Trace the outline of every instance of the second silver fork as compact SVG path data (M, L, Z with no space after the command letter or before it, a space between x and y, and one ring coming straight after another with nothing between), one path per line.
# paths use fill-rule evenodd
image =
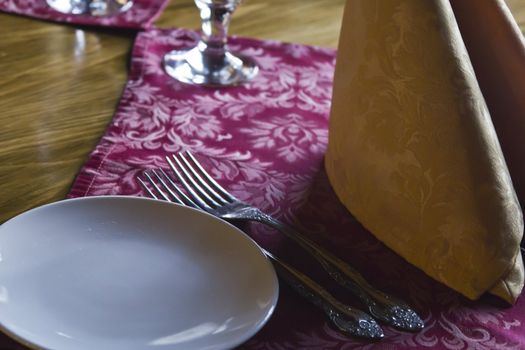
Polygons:
M229 193L214 180L203 168L190 152L176 154L166 158L176 178L185 188L189 197L179 190L177 194L193 205L222 218L228 220L248 220L260 222L278 230L294 241L309 253L317 260L333 279L349 290L367 307L370 314L383 322L404 330L415 331L422 329L424 325L422 319L407 304L372 287L358 272L345 262L327 251L307 238L295 229L264 213L260 210L241 201ZM166 178L174 185L171 179Z
M338 301L327 291L307 276L284 262L269 252L261 248L266 256L273 262L277 273L283 280L299 294L322 310L337 328L345 333L365 338L374 339L381 339L384 335L381 328L372 317L360 310L354 309ZM153 199L162 199L182 205L192 207L196 209L202 210L199 206L178 189L178 188L165 173L162 169L157 170L150 170L152 176L148 171L144 172L144 176L154 189L149 188L143 180L139 177L137 179Z

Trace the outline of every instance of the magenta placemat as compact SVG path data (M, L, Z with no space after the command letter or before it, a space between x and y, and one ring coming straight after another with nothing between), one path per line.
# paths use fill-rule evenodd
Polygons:
M409 333L386 327L384 341L372 343L346 336L332 329L323 313L303 300L283 284L277 309L268 324L241 348L250 350L343 349L400 349L419 348L442 349L519 349L525 346L525 302L523 296L514 307L506 307L494 298L486 297L476 302L471 302L429 278L381 244L356 221L338 201L329 184L323 169L323 157L327 142L327 129L335 54L333 50L277 42L238 38L231 38L231 48L255 58L262 70L255 80L244 86L217 90L184 85L166 77L161 67L162 54L172 49L193 46L198 36L191 31L154 29L139 34L134 47L130 78L113 121L79 174L70 192L70 197L117 194L145 196L135 178L144 168L167 167L163 157L173 152L188 150L194 153L218 181L237 196L269 213L295 223L313 239L353 265L378 287L406 300L419 311L426 321L426 328L418 333ZM247 228L256 241L313 277L351 305L355 301L329 280L312 260L273 230L254 224Z
M165 7L169 0L134 0L133 6L127 11L123 12L116 16L108 17L98 17L79 15L68 15L58 12L47 6L46 0L0 0L0 11L56 22L62 22L80 25L100 26L133 29L141 29L148 28Z

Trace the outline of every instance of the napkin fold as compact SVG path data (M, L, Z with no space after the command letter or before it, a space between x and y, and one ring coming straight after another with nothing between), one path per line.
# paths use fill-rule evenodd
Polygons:
M339 198L358 220L378 238L408 261L432 277L471 299L476 299L486 292L493 293L513 304L523 288L524 270L519 246L523 232L522 214L489 112L479 86L449 1L391 0L349 0L346 4L337 59L325 166L332 185Z
M482 92L485 99L501 144L518 198L522 206L525 205L525 163L523 159L523 150L525 150L525 94L525 39L504 0L451 0L451 4L472 63Z

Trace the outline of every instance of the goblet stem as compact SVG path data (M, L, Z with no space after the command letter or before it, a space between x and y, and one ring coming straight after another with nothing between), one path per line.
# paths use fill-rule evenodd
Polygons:
M257 66L251 59L230 53L227 46L227 33L232 14L241 0L194 0L199 9L202 23L202 34L197 46L191 49L179 51L177 50L167 53L164 58L164 66L167 73L176 79L185 83L215 86L224 86L235 85L252 79L258 72Z
M205 49L210 49L216 51L217 54L224 53L226 50L227 37L231 16L240 2L239 0L233 1L221 1L223 2L200 0L195 0L195 2L200 11L200 15L202 23L201 46Z

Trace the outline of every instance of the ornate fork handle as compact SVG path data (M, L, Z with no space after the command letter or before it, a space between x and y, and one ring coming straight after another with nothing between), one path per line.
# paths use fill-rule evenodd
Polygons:
M313 256L322 266L328 274L340 284L352 292L368 309L371 314L378 319L386 323L404 330L416 331L421 329L425 326L422 320L407 304L400 300L387 295L371 286L358 272L345 262L310 240L293 228L255 208L251 207L241 211L237 210L231 218L254 220L270 226L278 230L294 241ZM228 217L228 213L224 217Z
M340 330L351 335L373 339L378 339L383 338L384 334L381 328L374 319L367 314L359 310L350 308L337 300L327 291L315 282L305 275L291 267L268 252L263 250L266 255L271 259L279 276L284 280L299 294L315 305L322 309L335 326Z

